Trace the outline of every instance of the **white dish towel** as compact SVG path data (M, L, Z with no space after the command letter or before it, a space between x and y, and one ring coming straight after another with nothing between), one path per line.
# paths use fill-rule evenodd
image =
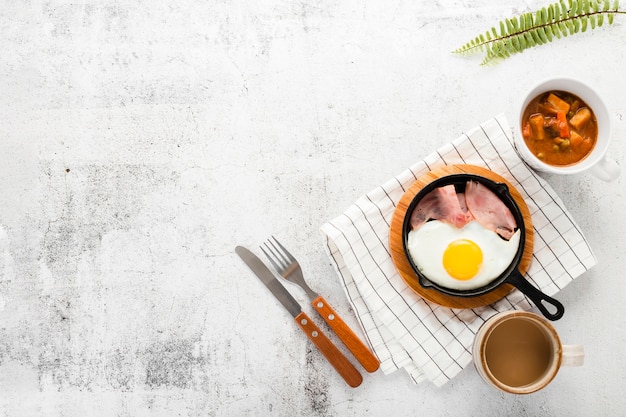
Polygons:
M534 253L526 278L545 293L552 296L597 263L596 259L585 237L557 194L545 181L523 163L514 149L511 130L505 117L498 116L474 128L357 200L344 213L322 226L321 230L326 239L328 253L333 261L348 298L372 348L381 361L381 369L386 375L400 368L405 369L415 383L429 380L437 386L443 385L471 363L471 347L476 331L486 319L497 312L512 309L529 309L533 306L519 290L514 290L501 300L489 306L473 309L450 309L427 301L418 296L406 285L393 264L389 248L389 228L396 204L415 179L434 169L451 164L470 164L488 168L506 179L522 194L531 214L534 230Z

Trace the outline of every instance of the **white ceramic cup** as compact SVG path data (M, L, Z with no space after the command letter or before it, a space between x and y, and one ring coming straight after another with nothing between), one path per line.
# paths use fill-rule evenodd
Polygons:
M472 353L475 367L482 378L490 385L504 392L514 394L528 394L546 387L554 378L561 367L581 366L584 361L584 351L582 345L563 345L556 330L548 320L535 313L514 310L496 314L487 320L480 328L475 338ZM524 326L534 326L531 333L524 333L519 329L520 324ZM532 343L540 337L540 343ZM541 356L541 360L534 360Z
M610 114L603 100L594 89L582 82L572 78L552 78L543 81L534 86L524 97L518 108L519 113L516 120L514 140L518 153L529 166L539 171L554 174L576 174L584 172L590 172L598 178L605 181L612 181L620 175L620 168L618 164L606 156L612 134L612 126ZM595 146L587 157L575 164L564 166L554 166L546 164L535 156L528 148L522 136L522 119L524 110L532 99L543 93L557 90L569 92L578 96L589 105L595 114L598 125L598 138Z

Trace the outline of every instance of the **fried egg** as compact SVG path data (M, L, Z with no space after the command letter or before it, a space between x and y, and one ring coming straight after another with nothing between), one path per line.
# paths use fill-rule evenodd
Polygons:
M477 221L471 221L461 228L439 220L428 221L417 229L408 233L407 248L414 263L422 274L431 281L443 287L458 290L467 290L479 288L488 284L503 273L512 262L518 250L521 231L517 230L509 241L502 239L497 233L484 227Z

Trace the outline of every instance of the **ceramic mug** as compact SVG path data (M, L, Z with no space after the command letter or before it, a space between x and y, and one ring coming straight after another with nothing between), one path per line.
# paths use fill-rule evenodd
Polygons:
M605 181L612 181L620 175L620 167L606 155L612 137L612 126L610 114L603 100L594 89L582 82L572 78L553 78L542 81L535 86L525 95L518 109L519 113L516 122L514 140L516 149L524 161L531 167L539 171L554 174L576 174L584 172L588 172ZM579 162L564 166L556 166L547 164L535 156L529 149L524 140L522 133L522 119L524 111L529 102L541 94L550 91L566 91L579 97L589 105L595 114L598 125L598 136L596 144L589 154Z
M487 320L477 332L472 350L475 367L482 378L490 385L507 393L518 394L528 394L546 387L554 378L561 367L581 366L584 361L584 351L582 345L563 345L555 328L543 317L534 313L514 310L496 314Z

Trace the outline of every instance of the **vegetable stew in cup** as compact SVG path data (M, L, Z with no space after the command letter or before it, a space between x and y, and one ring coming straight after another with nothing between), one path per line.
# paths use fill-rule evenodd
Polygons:
M592 88L577 80L566 78L558 78L544 81L531 89L520 106L515 138L516 149L525 162L536 170L556 174L575 174L587 171L606 181L611 181L619 175L620 169L616 163L605 156L611 139L611 124L610 115L603 101Z

